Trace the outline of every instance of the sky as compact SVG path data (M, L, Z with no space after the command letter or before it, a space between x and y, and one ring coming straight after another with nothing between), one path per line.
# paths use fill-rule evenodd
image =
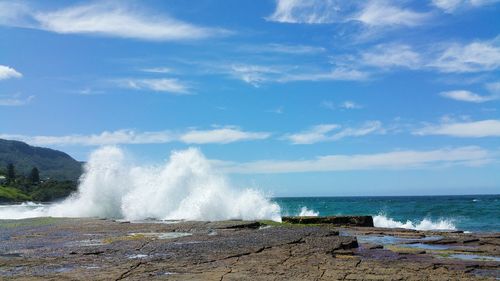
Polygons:
M133 155L136 162L159 165L167 160L171 152L196 146L213 162L215 170L228 174L235 185L255 187L276 196L305 196L483 194L500 194L500 0L412 0L392 1L291 0L43 1L0 1L0 138L20 140L33 145L59 149L82 161L87 160L90 153L101 146L116 145Z

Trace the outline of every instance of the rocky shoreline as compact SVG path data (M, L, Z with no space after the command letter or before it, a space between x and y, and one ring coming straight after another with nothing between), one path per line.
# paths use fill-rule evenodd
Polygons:
M0 220L0 280L148 280L152 279L179 280L498 280L500 276L500 233L436 232L378 228L366 226L368 218L346 219L354 224L334 223L335 219L311 222L302 219L287 219L283 224L265 221L179 222L165 222L151 221L131 222L100 219L42 218L18 220Z

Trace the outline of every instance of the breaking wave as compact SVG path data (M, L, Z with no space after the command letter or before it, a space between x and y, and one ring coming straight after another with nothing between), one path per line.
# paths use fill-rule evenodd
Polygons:
M214 171L209 162L198 149L190 148L186 150L173 152L165 165L158 167L132 166L123 151L116 147L104 147L92 153L81 178L77 192L62 202L51 205L22 205L0 208L0 218L11 219L45 216L64 217L97 217L120 218L135 220L150 218L159 219L214 220L241 219L245 220L266 219L281 221L280 207L259 191L254 189L237 189L232 187L224 176Z
M382 214L380 214L373 217L375 227L392 228L400 228L420 230L456 230L456 227L451 220L447 220L443 219L437 221L433 221L429 219L424 219L418 222L413 222L409 220L403 223L395 220L386 216Z
M302 207L300 211L299 216L318 216L319 214L320 213L313 210L311 210L304 206L305 207Z

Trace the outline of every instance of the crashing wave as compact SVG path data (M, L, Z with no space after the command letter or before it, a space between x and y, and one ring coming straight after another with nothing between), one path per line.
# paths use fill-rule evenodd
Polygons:
M271 201L260 191L253 189L237 189L231 186L223 175L218 173L213 170L210 163L198 149L192 148L172 153L170 158L165 165L158 167L134 166L130 164L123 151L116 147L105 147L97 150L91 154L78 188L78 191L64 201L48 206L18 206L0 209L0 219L48 216L61 217L103 217L122 218L130 220L136 220L148 218L178 220L216 220L239 219L247 220L266 219L281 221L281 214L279 205Z
M318 216L319 214L320 213L313 210L311 210L304 206L305 207L302 207L300 211L299 216Z
M401 228L419 230L456 230L456 227L451 220L442 219L437 221L433 221L429 219L424 219L416 223L409 220L403 223L404 222L397 221L382 214L380 214L373 217L375 227L392 228Z

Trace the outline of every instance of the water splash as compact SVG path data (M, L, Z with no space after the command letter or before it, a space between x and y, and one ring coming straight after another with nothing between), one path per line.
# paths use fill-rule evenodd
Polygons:
M243 220L266 219L281 221L280 206L272 202L260 191L252 189L237 189L231 186L225 177L212 169L211 164L198 149L192 148L172 153L170 158L164 166L156 167L133 166L122 150L116 147L104 147L93 152L88 161L77 192L67 199L60 203L49 206L43 206L33 209L16 211L16 218L44 216L69 217L105 217L122 218L130 220L137 220L149 218L162 219L209 220L245 219ZM0 210L0 218L14 218L5 210Z
M311 210L304 206L305 207L302 207L300 211L299 216L318 216L319 214L320 213L313 210Z
M400 228L420 230L456 230L455 226L451 220L442 219L438 221L432 221L429 219L424 219L419 222L413 222L408 219L405 223L397 221L382 214L380 214L373 217L375 227L392 228Z

